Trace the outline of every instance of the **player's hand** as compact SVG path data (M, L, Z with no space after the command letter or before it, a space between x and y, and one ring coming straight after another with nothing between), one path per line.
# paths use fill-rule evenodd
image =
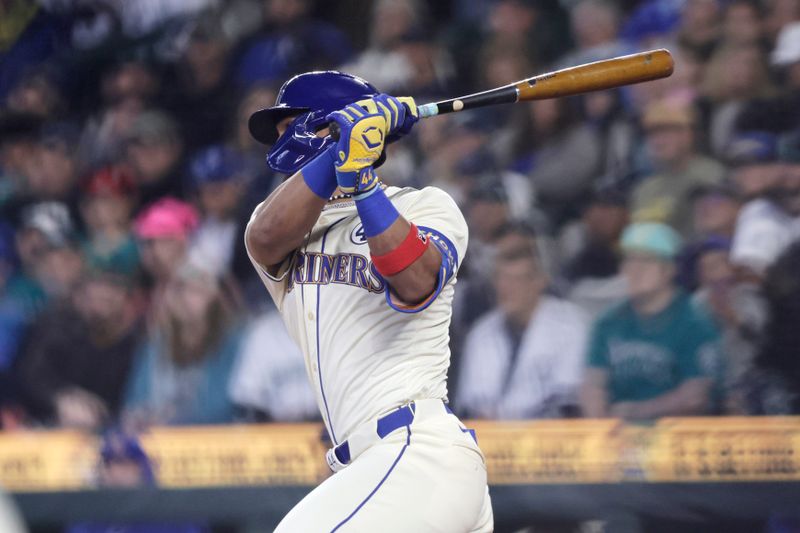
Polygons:
M362 193L374 187L378 183L371 166L378 160L383 150L386 134L386 121L382 113L369 113L357 104L352 104L344 109L330 114L325 119L335 122L339 127L340 132L336 147L335 167L338 184L342 192L353 194Z
M396 97L383 93L371 98L356 102L370 113L382 113L387 123L387 143L393 142L410 132L413 126L418 120L418 113L416 103L412 97Z
M108 409L102 399L86 390L76 387L59 392L54 399L57 417L61 426L93 430L99 428L108 417Z

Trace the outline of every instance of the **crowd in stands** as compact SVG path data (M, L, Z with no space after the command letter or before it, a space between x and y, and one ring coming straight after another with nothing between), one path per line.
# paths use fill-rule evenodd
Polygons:
M243 232L251 212L283 179L265 166L266 148L250 138L246 121L254 111L272 105L282 83L297 72L333 68L363 76L384 92L428 102L510 83L548 70L664 46L676 57L675 74L666 80L580 96L456 113L418 122L413 134L390 146L379 174L388 185L443 188L456 200L470 224L469 250L459 270L451 333L450 403L462 416L495 419L619 416L634 421L663 416L800 413L800 0L346 0L134 0L0 0L0 427L138 428L150 425L314 420L318 415L302 357L283 326L244 249Z

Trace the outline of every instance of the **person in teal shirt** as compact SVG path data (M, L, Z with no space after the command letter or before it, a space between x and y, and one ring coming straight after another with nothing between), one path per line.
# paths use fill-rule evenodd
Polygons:
M675 285L675 258L680 248L680 237L667 225L656 223L635 223L625 229L621 244L624 255L622 271L628 285L628 299L605 313L595 324L588 351L586 371L581 396L581 403L584 414L589 417L618 417L627 419L644 420L665 416L687 416L713 413L719 404L719 378L722 374L723 361L719 343L720 337L712 319L703 309L694 305L689 297Z
M156 302L152 314L154 319L134 361L133 369L128 381L123 418L131 426L164 425L217 424L233 422L235 412L234 405L228 394L228 383L240 351L242 332L238 319L216 276L196 266L185 265L168 284L162 299Z

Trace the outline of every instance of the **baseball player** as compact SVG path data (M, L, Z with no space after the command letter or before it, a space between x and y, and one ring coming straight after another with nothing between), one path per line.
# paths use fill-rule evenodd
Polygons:
M275 106L253 114L249 127L256 140L272 146L266 160L271 168L291 176L254 210L245 235L249 256L304 356L306 369L333 446L325 456L335 474L306 496L278 525L278 532L434 532L492 531L493 523L484 459L472 433L447 408L448 332L456 273L466 251L468 234L465 220L452 199L441 190L386 187L375 172L384 157L385 144L407 134L417 119L414 101L381 94L370 83L348 74L331 71L301 74L283 84ZM338 141L328 134L332 121L340 129Z

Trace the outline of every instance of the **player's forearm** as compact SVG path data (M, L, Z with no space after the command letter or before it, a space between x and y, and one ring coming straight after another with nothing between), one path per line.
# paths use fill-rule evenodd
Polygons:
M711 382L704 378L694 378L686 381L676 389L646 401L631 402L629 413L626 418L635 419L650 419L665 416L688 416L706 414L708 411Z
M586 383L581 388L579 397L581 409L583 416L589 418L602 418L608 416L608 407L607 394L604 388L593 384Z
M608 416L608 394L607 390L608 380L608 371L598 368L587 368L585 372L584 379L579 392L579 399L582 412L584 417L591 418L600 418Z
M421 302L434 291L441 262L441 256L436 246L429 245L423 254L415 261L405 269L393 276L385 276L394 293L407 304L414 304ZM401 245L406 238L411 227L409 222L401 216L384 232L367 239L372 256L383 256L391 252Z
M317 220L326 201L314 193L305 183L300 173L296 173L271 194L261 207L248 227L246 236L248 248L256 261L267 267L275 265L284 260L286 256L301 245L304 238Z

